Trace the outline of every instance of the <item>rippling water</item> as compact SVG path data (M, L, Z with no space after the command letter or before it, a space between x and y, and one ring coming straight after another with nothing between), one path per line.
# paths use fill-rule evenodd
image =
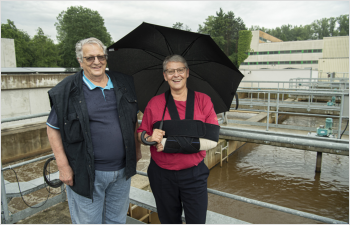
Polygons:
M321 173L315 174L316 158L316 152L305 151L303 150L247 143L229 157L229 163L224 162L222 168L218 165L211 169L210 175L208 179L208 188L214 189L241 196L314 214L347 222L349 218L349 157L323 153L322 160L322 169ZM256 223L316 223L316 221L300 218L272 210L270 210L244 203L244 204L234 200L229 200L209 194L209 209L224 214L249 222Z

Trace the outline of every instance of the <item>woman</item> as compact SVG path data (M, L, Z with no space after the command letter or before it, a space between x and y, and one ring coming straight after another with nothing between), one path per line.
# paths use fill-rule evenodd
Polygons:
M164 110L166 109L164 116L164 121L175 119L174 118L172 109L169 115L170 102L174 102L176 114L180 120L188 119L188 112L186 112L186 105L189 95L194 95L194 101L192 109L192 120L199 120L205 123L218 126L217 117L212 103L210 97L203 93L190 91L185 84L189 75L189 69L186 61L182 56L176 55L165 57L163 64L163 75L170 87L169 98L166 98L165 93L159 95L152 98L145 109L141 125L137 131L139 140L141 143L141 132L146 131L144 138L149 142L156 142L156 145L150 147L151 155L151 161L148 170L148 174L150 185L156 201L158 215L161 223L171 223L182 224L181 218L182 210L184 208L186 223L205 223L208 202L207 185L207 179L209 175L209 170L204 163L204 159L206 155L206 151L199 151L180 153L167 153L164 149L164 140L165 130L155 129L154 124L162 120Z

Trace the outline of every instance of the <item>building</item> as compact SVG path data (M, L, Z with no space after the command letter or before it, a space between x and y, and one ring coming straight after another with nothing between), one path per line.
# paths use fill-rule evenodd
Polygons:
M323 40L323 56L319 60L318 66L319 74L319 78L334 77L332 78L339 77L348 77L349 69L349 36L339 36L337 37L325 37Z
M285 42L262 31L258 30L259 31L252 31L252 35L253 35L250 48L254 51L248 53L248 57L240 66L240 70L282 69L305 69L320 70L319 77L327 77L329 73L335 73L334 77L348 77L349 67L349 36L333 37L328 37L321 40L290 41Z
M16 63L15 46L14 39L2 38L1 39L1 65L2 69L4 67L9 68L16 67Z

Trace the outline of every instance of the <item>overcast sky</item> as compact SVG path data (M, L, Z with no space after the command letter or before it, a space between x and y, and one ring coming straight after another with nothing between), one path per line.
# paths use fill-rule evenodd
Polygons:
M56 42L56 29L54 25L57 20L56 18L59 13L71 6L83 6L98 11L100 15L104 18L107 30L111 35L115 42L144 22L170 27L178 21L190 27L193 32L197 32L198 25L203 23L208 16L213 15L222 8L224 12L232 11L236 17L241 17L248 28L254 25L267 28L275 28L286 24L297 25L303 25L310 24L317 19L333 17L337 17L340 15L349 14L349 1L1 1L1 23L6 23L8 18L14 22L16 27L27 32L32 38L36 33L37 28L41 27L46 35L48 35Z

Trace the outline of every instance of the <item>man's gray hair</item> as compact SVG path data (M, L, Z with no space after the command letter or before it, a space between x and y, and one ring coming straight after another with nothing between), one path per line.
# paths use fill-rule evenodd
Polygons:
M107 55L107 48L99 39L92 37L89 38L81 40L76 43L76 57L78 60L78 62L83 62L83 53L82 49L85 44L98 44L102 49L105 55Z
M188 67L187 62L185 58L179 55L173 54L175 55L171 55L167 56L163 62L163 71L167 70L166 69L167 63L172 62L180 62L184 64L187 69Z

